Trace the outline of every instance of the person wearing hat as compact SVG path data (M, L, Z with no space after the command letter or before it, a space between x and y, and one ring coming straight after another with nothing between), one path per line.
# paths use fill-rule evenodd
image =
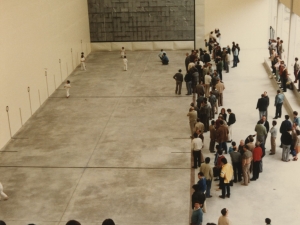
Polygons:
M174 78L176 82L175 94L181 95L181 91L183 79L182 70L180 69L179 68L178 73L177 73L173 76L173 80Z

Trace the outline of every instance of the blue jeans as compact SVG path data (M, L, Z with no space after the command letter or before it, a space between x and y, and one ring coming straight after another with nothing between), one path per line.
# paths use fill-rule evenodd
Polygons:
M186 82L186 86L188 94L192 94L192 87L191 89L192 85L192 82L190 81L191 82Z
M234 56L233 65L233 67L236 67L238 62L238 56Z
M206 180L206 186L207 184L206 193L206 197L209 197L210 195L211 183L213 182L210 180Z

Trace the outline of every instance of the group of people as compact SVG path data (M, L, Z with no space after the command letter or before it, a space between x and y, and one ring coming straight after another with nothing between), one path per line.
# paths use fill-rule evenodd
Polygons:
M231 50L228 45L222 49L220 45L221 35L219 29L215 29L216 38L211 31L208 43L205 39L205 46L209 48L209 53L205 50L192 50L190 54L186 54L185 64L186 70L186 74L184 79L180 69L173 77L176 81L175 94L181 94L182 81L185 80L187 89L187 95L193 95L188 114L191 138L191 149L194 161L193 169L200 167L197 184L193 185L194 192L192 196L192 206L193 210L192 219L192 224L198 225L202 224L203 218L203 212L206 212L206 199L212 197L210 193L212 182L215 176L219 183L219 189L223 191L219 197L225 199L225 197L230 198L230 186L233 176L233 167L223 155L223 152L228 153L227 143L232 142L232 132L236 119L235 114L229 109L222 108L219 114L218 109L223 106L223 95L225 88L222 74L223 70L229 73L230 56L231 52L234 52L234 63L233 67L237 66L238 58L239 47L234 42ZM210 145L209 149L211 153L215 153L214 164L214 169L210 165L210 157L204 157L202 151L204 144L204 138L203 133L210 131ZM229 224L228 215L228 211L225 207L221 212L221 216L218 221L218 225ZM213 60L214 64L216 69L213 69ZM217 120L214 119L217 114ZM217 153L215 152L216 147Z
M265 143L270 132L271 149L269 155L274 155L276 152L277 123L276 119L281 117L281 112L284 96L279 89L275 98L276 114L270 130L268 119L268 115L269 97L265 91L257 103L257 108L259 111L259 120L256 124L254 129L256 134L248 136L245 140L241 140L238 146L232 139L232 129L236 121L235 114L229 109L222 108L220 115L217 108L223 106L223 92L225 88L222 77L222 70L227 70L227 58L229 47L223 48L224 56L222 58L222 52L217 39L213 37L213 32L211 32L209 42L204 41L209 50L210 55L204 50L192 50L191 54L186 55L185 65L187 74L183 77L181 69L173 77L176 81L175 94L181 94L182 81L186 80L187 95L193 94L193 101L190 105L188 115L191 137L191 149L194 161L192 168L200 168L197 184L193 185L194 192L192 196L192 206L193 210L192 223L196 225L202 224L203 219L203 215L206 211L206 200L212 197L210 193L213 179L218 182L218 190L222 190L220 197L222 199L230 198L231 193L230 188L234 183L241 182L242 185L247 186L253 181L259 180L259 174L263 172L263 158L266 154ZM285 119L280 126L282 154L282 161L286 162L290 161L289 154L293 154L293 160L297 162L297 154L300 150L300 117L298 117L298 112L294 111L293 124L289 120L289 116L285 115ZM203 133L210 131L210 136L209 152L215 153L214 162L214 167L210 166L211 157L203 157L204 138ZM239 61L238 55L239 51L238 45L234 44L234 49L230 52L235 52L233 60L235 67ZM224 155L230 153L231 164ZM215 61L215 71L212 67L211 58ZM214 33L218 34L220 30L216 29ZM231 143L231 147L228 148L227 143ZM216 113L218 118L214 120ZM198 221L194 218L200 218ZM265 223L269 222L268 218Z
M279 36L277 39L269 39L269 51L271 63L271 67L273 76L271 75L268 77L272 79L273 77L274 76L278 84L281 84L281 89L283 89L283 92L286 92L287 88L293 89L293 82L291 78L289 79L290 75L288 71L287 66L284 60L284 55L283 40L281 40ZM298 91L300 91L300 68L297 56L293 65L294 83L298 83Z

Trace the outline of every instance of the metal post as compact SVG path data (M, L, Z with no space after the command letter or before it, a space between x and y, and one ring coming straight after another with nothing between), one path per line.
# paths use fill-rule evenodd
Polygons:
M48 84L47 75L47 71L45 71L45 76L46 80L47 92L49 98L49 91Z
M72 49L71 47L71 51L72 61L72 70L74 70L73 55L72 53Z
M21 109L20 107L19 110L20 114L21 126L23 126L22 116Z
M38 90L39 101L40 107L41 105L41 100L40 95L40 91Z
M9 106L6 106L6 110L8 119L8 123L9 127L10 137L12 138L11 128L10 123L9 110Z
M61 81L61 83L63 79L62 78L62 70L61 63L61 59L59 59L60 69Z
M30 87L27 88L28 93L30 106L31 115L32 117L32 109L31 100L30 91Z

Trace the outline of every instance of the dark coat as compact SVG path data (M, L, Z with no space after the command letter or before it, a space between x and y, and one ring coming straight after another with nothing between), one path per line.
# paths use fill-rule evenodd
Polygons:
M284 132L292 129L292 125L290 121L288 120L284 120L281 124L280 129L280 133L282 133L283 135Z
M204 63L210 62L211 60L210 55L207 53L205 53L203 59L204 59Z
M283 132L281 137L281 141L283 145L291 145L292 143L292 136L289 132L285 131L286 132Z
M221 125L217 130L216 132L217 140L218 143L222 143L227 141L228 139L228 137L229 131L227 127L223 125Z
M266 111L269 104L268 99L263 97L259 99L258 100L256 109L259 109L259 111Z

